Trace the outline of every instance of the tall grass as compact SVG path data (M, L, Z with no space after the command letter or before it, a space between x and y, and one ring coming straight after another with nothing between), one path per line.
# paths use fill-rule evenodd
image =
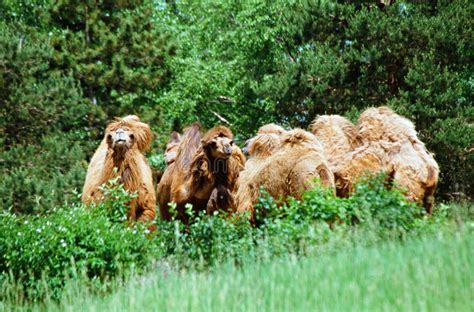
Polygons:
M403 242L387 242L377 246L352 247L340 252L326 252L299 259L291 256L258 263L245 263L239 268L231 264L219 266L210 272L176 272L167 270L163 264L158 266L156 271L141 277L135 277L107 297L92 296L79 287L69 288L58 305L53 310L92 311L250 311L309 311L313 310L348 311L372 310L443 311L468 311L472 309L474 289L474 234L471 228L452 234L432 234ZM48 311L54 307L48 306Z

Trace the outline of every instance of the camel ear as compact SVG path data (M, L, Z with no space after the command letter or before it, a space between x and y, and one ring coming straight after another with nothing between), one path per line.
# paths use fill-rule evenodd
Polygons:
M136 140L137 138L137 144L138 148L140 151L144 152L150 149L151 142L152 136L150 129L151 128L143 128L137 135L135 135Z
M107 145L111 146L112 142L112 135L110 133L106 132L105 135L105 140L107 144Z
M179 133L175 131L174 130L171 134L170 139L168 143L168 144L173 143L179 143L181 139L181 137Z
M140 122L133 124L132 128L135 136L138 148L141 152L143 152L147 151L150 147L152 139L152 133L150 128L147 124Z

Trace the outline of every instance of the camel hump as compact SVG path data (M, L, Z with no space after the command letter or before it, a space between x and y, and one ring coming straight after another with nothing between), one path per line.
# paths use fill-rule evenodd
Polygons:
M181 139L181 142L179 146L177 154L176 161L177 166L181 169L189 167L195 151L199 148L201 139L201 126L197 121L184 129L184 133Z

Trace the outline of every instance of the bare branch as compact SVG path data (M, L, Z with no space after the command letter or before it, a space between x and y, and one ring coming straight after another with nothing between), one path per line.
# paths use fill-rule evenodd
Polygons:
M219 120L229 125L232 125L229 121L216 112L211 110L211 113L215 115Z

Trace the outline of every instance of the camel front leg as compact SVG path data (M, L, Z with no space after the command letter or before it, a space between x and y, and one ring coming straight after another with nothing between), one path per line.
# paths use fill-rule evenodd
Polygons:
M150 222L154 220L156 213L156 197L155 193L152 188L143 187L138 191L137 206L136 219L143 222Z

